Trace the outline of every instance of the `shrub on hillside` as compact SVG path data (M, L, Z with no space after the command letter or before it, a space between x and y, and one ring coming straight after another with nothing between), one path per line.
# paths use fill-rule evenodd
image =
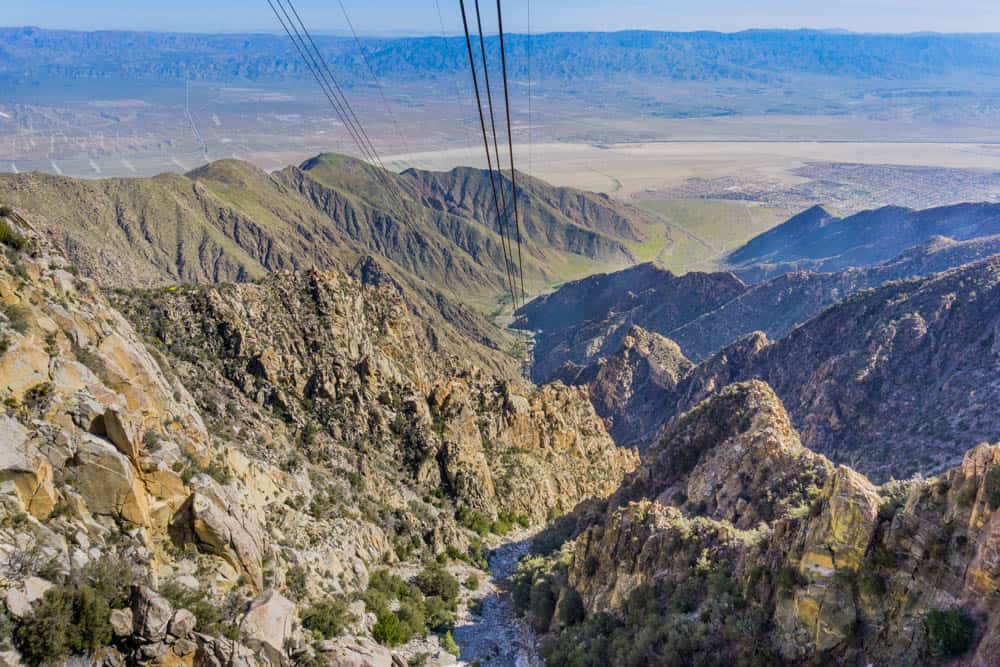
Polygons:
M574 625L583 621L585 617L586 613L581 595L576 589L569 587L565 591L559 602L557 612L557 617L560 624L564 626Z
M937 654L947 657L955 657L965 654L972 645L975 634L975 622L964 610L956 609L948 610L932 610L926 615L925 623L928 634L928 640L931 650Z
M111 642L110 608L106 599L97 591L90 587L57 586L47 591L30 616L18 622L14 632L14 643L28 665L37 665L58 660L73 654L89 653Z
M452 631L447 631L441 641L441 647L448 653L459 659L461 653L459 645L455 641L451 632Z
M27 239L15 230L7 221L3 219L5 216L0 215L0 243L8 247L18 251L25 249L28 245Z
M342 634L348 624L354 620L348 609L346 600L339 598L328 598L307 607L301 614L301 623L304 628L311 631L316 639L320 640L331 639Z
M379 614L375 625L373 626L372 633L375 640L382 644L390 646L396 646L407 642L411 638L395 613L387 610Z
M418 574L414 582L425 596L439 596L446 604L453 605L457 599L460 587L458 580L439 564L435 563L426 567L423 571Z

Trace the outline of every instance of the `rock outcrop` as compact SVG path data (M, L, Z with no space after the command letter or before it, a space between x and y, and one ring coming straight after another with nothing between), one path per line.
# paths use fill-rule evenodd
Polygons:
M431 557L482 563L484 533L508 530L511 522L540 523L592 496L607 496L637 462L636 454L616 448L582 390L561 385L538 388L446 353L433 338L437 330L405 301L406 288L366 271L371 286L336 271L281 274L256 284L105 294L75 270L19 215L15 229L26 241L0 254L0 595L0 628L13 627L14 643L29 665L68 657L73 650L109 664L291 665L293 661L327 660L314 644L344 630L372 633L373 610L337 611L347 595L366 589L372 569L395 564L402 570ZM109 296L136 323L136 328L108 301ZM311 630L301 612L313 611Z
M585 386L596 411L604 420L610 434L619 446L643 449L649 444L652 435L660 430L669 414L663 408L664 397L672 395L680 382L693 368L676 343L660 335L646 331L633 325L623 337L620 351L583 367L567 362L554 378L570 385Z
M546 563L528 562L518 576L531 587L532 597L579 595L588 618L581 623L542 625L554 632L547 654L552 665L567 664L573 648L602 636L597 659L612 664L626 659L689 664L710 656L740 664L949 664L988 665L995 659L998 565L1000 447L983 445L967 453L961 466L932 479L877 486L853 470L835 466L802 447L776 394L761 382L731 385L673 422L601 514L579 517L579 535Z

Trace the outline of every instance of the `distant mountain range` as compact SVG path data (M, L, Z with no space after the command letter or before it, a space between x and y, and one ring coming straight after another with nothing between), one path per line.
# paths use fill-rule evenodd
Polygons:
M941 207L918 211L896 206L888 206L842 218L819 206L811 208L758 236L728 256L727 261L741 278L754 281L801 269L825 272L866 265L888 260L905 249L938 235L961 241L1000 233L1000 205L980 203Z
M762 378L778 392L808 447L879 479L937 471L954 464L969 446L998 437L1000 425L989 416L996 384L989 377L997 361L997 258L1000 254L1000 206L973 204L918 211L889 207L842 219L816 207L761 235L729 256L743 261L739 273L765 279L750 285L731 272L675 274L648 263L610 274L590 276L533 301L519 311L519 326L538 331L534 372L536 381L558 380L587 387L594 406L619 444L644 448L661 426L730 383ZM893 442L902 433L909 444L903 451Z
M0 175L0 201L26 210L36 226L80 267L104 286L116 288L156 287L176 283L249 282L275 272L321 268L350 272L370 283L393 283L423 319L436 323L436 336L464 348L470 338L501 353L495 364L507 363L512 340L485 317L509 291L500 234L490 207L492 193L485 170L459 169L441 173L410 170L398 175L341 155L326 154L270 174L238 159L215 162L186 174L165 174L150 178L86 180L37 173ZM523 175L519 183L524 216L522 254L526 285L529 290L607 268L622 268L635 262L630 246L645 239L650 214L600 195L550 185ZM511 187L505 175L500 186Z
M510 72L516 77L527 75L529 50L533 78L566 81L592 77L627 76L693 81L733 80L764 81L790 75L912 80L951 75L994 77L1000 66L1000 35L950 35L946 34L880 35L808 30L751 30L737 33L632 31L611 33L552 33L531 36L509 35L507 42ZM81 32L15 27L0 29L0 76L9 79L84 79L107 78L155 80L271 80L310 76L285 37L271 34L188 34L145 32ZM462 37L422 37L418 38L363 38L362 43L369 62L379 77L395 80L420 80L445 75L466 74L465 45ZM316 41L332 66L348 79L367 76L367 69L352 38L317 36ZM489 56L497 56L498 40L494 36L486 39Z

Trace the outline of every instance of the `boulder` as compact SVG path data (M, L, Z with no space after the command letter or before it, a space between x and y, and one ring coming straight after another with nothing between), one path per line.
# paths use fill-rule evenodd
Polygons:
M10 650L6 651L0 651L0 667L23 667L23 663L21 660L20 654L15 650Z
M107 409L104 413L94 418L90 428L90 432L109 441L135 465L138 465L140 454L140 441L138 433L138 427L116 406Z
M111 611L110 621L114 635L117 637L126 637L132 635L134 627L133 611L129 608L123 609L115 609Z
M0 488L7 484L11 485L24 510L39 519L45 519L52 513L58 500L58 496L53 484L53 470L48 460L30 444L28 431L18 422L7 415L0 415Z
M189 639L178 639L173 645L172 649L174 654L180 657L184 657L194 653L197 649L197 644L193 641Z
M246 645L259 652L273 664L282 664L286 643L299 637L297 612L295 604L271 588L252 602L240 625L240 635Z
M149 642L160 642L167 636L168 627L174 615L174 611L170 603L164 598L145 586L137 586L132 589L131 609L134 620L134 628L133 633Z
M197 620L194 614L186 609L179 609L174 614L170 622L168 631L171 636L181 639L189 637L194 630Z
M198 648L194 664L198 667L260 667L267 664L253 651L242 643L222 638L196 634L195 638Z
M40 337L29 333L16 339L13 345L0 358L0 390L5 390L14 398L19 401L23 400L25 394L33 388L49 380L49 366L50 358Z
M31 614L33 604L42 598L47 591L53 587L51 583L38 577L28 577L18 586L7 591L5 602L10 615L16 618L23 618Z
M145 489L135 469L127 458L108 442L86 433L81 440L76 458L77 490L83 496L91 513L117 516L142 526L150 525L150 516Z
M239 512L242 519L246 519L234 503L226 505L220 494L203 491L193 493L190 499L190 505L193 521L193 528L200 544L210 552L223 558L238 571L245 575L255 590L261 590L263 581L262 550L264 539L262 532L254 522L237 518L232 512Z
M320 642L317 646L321 658L332 667L394 667L393 654L390 650L365 637L342 637L337 639Z

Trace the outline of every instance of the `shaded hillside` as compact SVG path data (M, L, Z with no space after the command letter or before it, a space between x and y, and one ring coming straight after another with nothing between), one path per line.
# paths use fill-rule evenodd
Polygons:
M858 291L875 288L887 282L936 273L987 258L1000 252L1000 235L959 242L939 236L904 252L890 261L866 268L850 269L832 273L792 272L753 285L742 294L719 308L673 330L661 332L679 344L689 358L699 362L739 338L754 331L762 331L771 339L783 338L796 326L806 321L826 307Z
M541 296L518 311L517 327L540 331L536 339L534 374L536 381L544 381L554 376L565 363L584 365L600 357L617 351L631 324L658 333L671 330L721 306L745 291L747 287L732 274L689 273L678 277L650 262L615 273L595 275L566 285L551 294Z
M1000 205L983 203L957 205L917 211L891 206L863 212L841 219L820 206L806 210L751 240L726 258L727 263L745 280L757 282L776 275L802 269L824 272L833 272L852 267L865 266L888 260L909 247L923 243L935 236L942 236L961 241L1000 234Z
M626 326L635 324L675 341L686 357L698 363L751 331L762 331L771 339L781 338L832 304L859 291L878 287L887 282L949 270L1000 253L1000 235L960 241L935 236L886 262L869 267L826 273L795 271L745 287L728 274L690 274L679 278L649 263L609 275L598 275L564 286L552 294L539 297L520 311L519 326L540 330L535 358L537 379L553 378L565 363L577 368L616 353ZM682 317L663 315L679 303L674 290L689 284L695 291L689 297ZM561 378L594 376L571 367ZM705 299L698 295L716 292Z
M528 248L529 257L537 261L560 261L559 256L544 252L550 247L608 263L631 264L635 259L624 243L645 240L645 225L655 221L642 211L625 205L603 194L596 194L569 188L554 188L535 178L518 174L518 187L522 195L519 201L519 210L522 220L521 232L525 239L534 240L537 248ZM492 187L479 169L459 168L448 172L435 172L408 170L402 176L411 179L416 196L428 206L478 220L493 219ZM511 206L512 187L508 172L498 180L498 191Z
M672 340L633 325L623 336L620 349L615 353L584 366L567 363L561 367L552 379L561 381L568 385L585 386L596 411L604 420L609 432L619 446L642 450L665 422L664 397L674 394L678 384L694 367Z
M0 199L50 220L47 231L82 269L109 286L163 285L173 282L212 282L252 280L269 271L348 267L365 254L381 255L414 277L431 283L446 292L484 301L494 299L508 289L497 223L481 200L488 180L484 171L468 170L440 174L413 172L400 176L343 156L324 155L270 175L247 163L229 159L213 163L184 175L165 175L144 179L79 180L36 173L0 175ZM592 261L592 267L626 266L634 260L624 244L643 238L646 214L601 197L551 187L533 179L523 198L524 211L531 215L523 230L525 278L532 286L563 279L586 270L573 263ZM434 194L430 182L443 186L445 194L468 190L480 206Z
M879 289L857 293L824 311L773 344L759 333L738 341L704 362L682 383L676 414L730 383L757 377L769 383L783 400L806 446L838 462L850 464L875 479L904 478L916 473L930 474L956 464L964 451L979 442L1000 440L1000 424L995 407L1000 403L1000 386L995 379L1000 365L1000 256L925 279L891 283Z
M876 486L852 469L840 467L803 447L779 398L765 383L751 382L728 386L674 422L606 506L576 516L578 535L555 556L525 560L514 580L514 597L536 630L549 634L542 651L551 667L637 664L842 665L992 665L1000 645L996 591L1000 575L995 546L1000 535L1000 447L981 445L964 454L961 465L936 478ZM552 608L538 600L575 600Z

